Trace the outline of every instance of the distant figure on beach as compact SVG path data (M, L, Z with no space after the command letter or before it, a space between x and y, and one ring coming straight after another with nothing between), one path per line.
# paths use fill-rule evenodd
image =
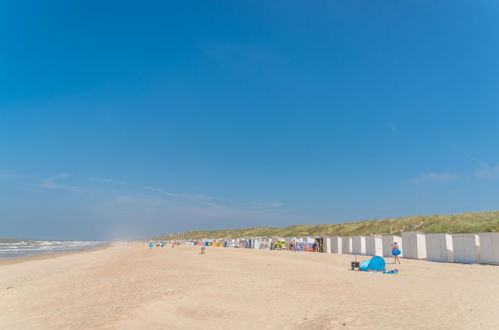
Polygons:
M319 240L315 239L315 241L313 247L314 252L321 252L320 249L320 244Z
M400 263L399 256L401 252L397 243L398 242L394 242L392 245L392 254L394 257L394 262L396 265L397 261L399 265Z
M290 242L289 245L289 250L294 251L295 251L295 242L294 240Z

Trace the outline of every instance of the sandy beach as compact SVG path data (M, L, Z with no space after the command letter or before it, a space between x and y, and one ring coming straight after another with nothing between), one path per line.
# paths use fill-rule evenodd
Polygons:
M129 243L116 243L110 248L0 265L0 328L9 329L281 329L499 329L499 266L447 264L402 259L401 275L372 274L347 270L353 256L238 249L208 248L205 255L199 254L199 248L185 247L148 249L145 244Z

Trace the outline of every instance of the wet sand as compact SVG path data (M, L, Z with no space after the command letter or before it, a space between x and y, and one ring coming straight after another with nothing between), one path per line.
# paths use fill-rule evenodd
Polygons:
M499 329L499 266L448 264L402 259L401 275L372 274L348 270L352 256L242 249L208 248L206 255L201 255L197 247L171 247L148 249L145 244L129 243L116 243L110 248L58 256L54 258L34 258L26 262L0 265L0 328L9 329L281 329Z

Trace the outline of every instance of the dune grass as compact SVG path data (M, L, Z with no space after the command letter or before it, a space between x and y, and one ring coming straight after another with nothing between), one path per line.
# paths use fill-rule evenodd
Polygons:
M264 237L315 236L347 236L362 235L385 234L400 234L401 231L409 231L416 230L424 233L428 233L499 232L499 211L491 212L478 212L448 215L439 215L407 217L388 219L377 219L364 221L335 224L307 225L293 225L285 228L265 227L260 227L237 229L232 229L205 231L188 231L181 236L185 239L219 238ZM154 239L177 239L176 234L155 237Z

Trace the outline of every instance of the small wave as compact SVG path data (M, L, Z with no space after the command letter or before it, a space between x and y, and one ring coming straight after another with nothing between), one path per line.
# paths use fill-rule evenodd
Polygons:
M42 241L38 240L36 241L27 241L11 243L2 243L0 246L0 258L16 257L30 255L65 252L68 252L91 249L106 245L106 242L96 241Z

